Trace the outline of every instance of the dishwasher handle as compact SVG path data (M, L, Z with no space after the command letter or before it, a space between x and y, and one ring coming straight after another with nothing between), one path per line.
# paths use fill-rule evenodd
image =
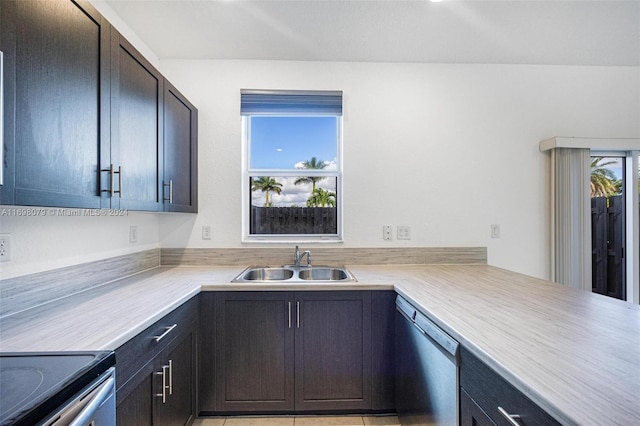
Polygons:
M445 332L439 327L425 316L418 312L416 312L415 321L415 325L420 328L423 332L437 343L443 349L454 357L456 357L459 349L459 343Z
M416 315L416 311L414 307L401 296L397 296L396 301L396 309L409 320L413 322Z
M459 343L440 328L425 316L419 312L406 300L401 296L397 296L396 301L396 309L411 322L423 334L427 335L443 349L455 358L457 358Z

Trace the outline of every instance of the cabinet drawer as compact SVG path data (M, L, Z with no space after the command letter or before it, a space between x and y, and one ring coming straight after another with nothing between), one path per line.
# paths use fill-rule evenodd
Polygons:
M198 319L198 297L195 296L121 346L116 349L116 390L118 390L172 341L177 337L192 330L193 324ZM159 341L156 336L163 336Z
M498 425L509 425L509 423L499 411L498 407L502 407L508 414L516 414L520 416L519 425L560 425L557 421L481 361L463 347L461 353L460 378L460 384L463 389L488 416Z

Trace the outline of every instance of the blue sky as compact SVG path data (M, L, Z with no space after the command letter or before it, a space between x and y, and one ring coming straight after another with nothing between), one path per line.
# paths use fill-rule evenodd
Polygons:
M250 169L264 169L293 170L297 163L309 160L313 157L327 162L336 160L337 154L336 136L337 132L337 117L269 117L253 116L251 120L251 138Z

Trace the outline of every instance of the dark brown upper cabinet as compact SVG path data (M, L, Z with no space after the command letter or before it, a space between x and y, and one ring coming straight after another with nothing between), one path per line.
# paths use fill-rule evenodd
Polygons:
M4 145L2 149L3 180L0 195L1 204L32 205L89 208L109 207L108 200L101 196L100 168L101 160L109 162L110 121L109 98L110 72L109 62L110 24L88 2L54 1L2 1L0 5L0 49L4 54Z
M3 53L4 142L1 150L2 176L0 202L7 205L121 209L151 211L197 212L197 109L183 96L121 35L87 1L54 0L14 1L0 0L0 49Z
M193 213L197 212L197 119L198 110L175 87L165 80L164 85L164 181L163 188L164 211Z
M111 161L108 167L103 167L109 182L103 190L111 191L112 208L153 211L162 211L162 193L163 135L162 119L163 77L118 31L112 30L111 63Z

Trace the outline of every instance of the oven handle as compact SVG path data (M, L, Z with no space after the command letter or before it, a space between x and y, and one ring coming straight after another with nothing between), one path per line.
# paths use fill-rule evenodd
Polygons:
M95 394L89 402L69 425L70 426L85 426L91 423L94 415L104 402L113 397L115 389L115 380L112 374L95 392Z

